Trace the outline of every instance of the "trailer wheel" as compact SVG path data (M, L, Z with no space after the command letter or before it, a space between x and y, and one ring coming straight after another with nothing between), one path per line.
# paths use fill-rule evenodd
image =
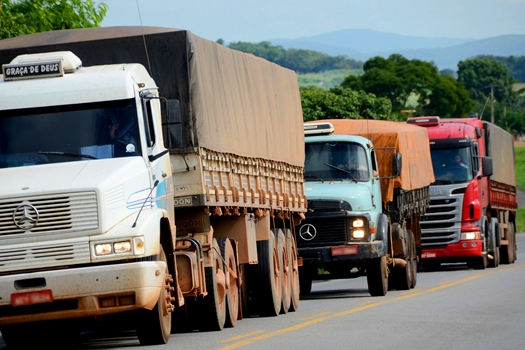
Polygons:
M161 245L159 256L159 260L166 263L164 282L164 284L159 294L158 300L155 306L152 310L141 310L137 318L137 335L141 345L152 345L167 344L171 331L172 316L171 309L172 305L170 299L171 297L170 292L172 280L172 277L169 273L167 259L164 250Z
M220 253L218 244L216 239L214 238L212 248L212 267L205 267L205 272L206 286L208 294L199 300L198 304L198 308L200 312L199 317L200 321L199 328L202 331L218 331L223 329L226 317L226 284L223 266L223 262Z
M281 285L281 308L280 313L284 314L288 313L290 307L291 301L291 275L290 260L288 252L287 239L285 234L282 229L277 229L278 243L278 247L280 267Z
M388 286L388 269L387 265L386 256L381 257L372 259L366 261L366 267L368 287L369 292L371 296L383 296L387 294Z
M488 267L493 268L498 267L500 262L500 250L497 244L499 234L499 224L497 220L493 218L490 224L490 228L489 247L488 252L492 253L492 259L488 259Z
M291 300L290 307L289 311L293 312L298 310L300 299L300 292L299 271L297 255L297 248L295 238L290 229L286 230L286 238L287 248L289 263L289 270L291 289Z
M239 290L239 279L236 259L232 245L229 239L225 238L218 238L217 241L220 248L221 255L224 257L225 264L224 269L226 276L227 289L226 290L226 312L225 327L234 327L238 318L239 308L239 301L240 297Z
M281 308L281 274L279 268L279 256L274 232L271 230L269 240L257 241L258 263L255 267L255 281L257 281L257 286L256 291L260 316L277 316Z
M411 230L407 230L408 235L411 242L410 245L410 256L411 278L412 276L410 288L412 289L416 287L417 281L418 264L417 255L416 243L414 235L412 231Z
M408 290L412 287L414 275L413 274L414 269L413 264L415 256L415 241L412 234L411 230L402 229L400 226L399 229L403 238L401 242L402 245L403 257L405 259L406 263L405 267L395 267L392 272L391 277L391 281L392 287L398 290ZM416 274L417 272L417 264L416 266Z
M507 245L500 245L500 258L502 264L510 264L514 263L515 259L515 234L514 225L511 221L508 225L507 234L508 235L507 240L508 241Z

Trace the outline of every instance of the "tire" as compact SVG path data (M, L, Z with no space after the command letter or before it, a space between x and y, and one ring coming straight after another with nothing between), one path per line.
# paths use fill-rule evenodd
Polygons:
M141 310L137 319L137 335L141 345L156 345L165 344L168 342L171 332L172 314L169 307L167 299L170 295L169 289L170 290L172 278L169 273L166 256L164 250L161 245L159 256L159 260L166 263L164 278L164 284L159 294L158 300L155 306L152 310Z
M490 268L495 268L499 266L500 260L500 250L498 246L497 248L497 243L498 239L497 238L499 234L499 225L497 220L493 219L491 222L491 229L490 227L491 233L491 239L489 240L490 244L490 251L492 254L493 259L488 259L488 265L486 265Z
M280 314L284 314L288 313L291 303L291 275L290 260L287 248L287 240L285 235L282 229L278 229L276 230L278 242L277 246L279 255L279 260L280 268L279 268L281 280L281 307Z
M291 301L289 311L293 312L298 310L300 299L300 292L299 271L297 255L297 250L296 241L294 236L290 229L286 229L286 238L288 257L289 261L291 293Z
M397 290L409 290L412 286L413 281L412 252L416 250L412 248L412 245L415 245L415 240L412 237L412 232L409 230L403 230L403 234L405 238L403 246L403 253L406 264L404 268L396 267L394 268L392 273L393 283L393 287Z
M368 260L367 259L366 266L368 289L371 296L386 296L388 289L388 269L387 265L386 256L381 257Z
M226 295L226 312L225 327L230 328L234 327L237 321L239 310L240 293L239 282L239 272L233 248L229 239L225 238L218 238L217 240L221 254L224 258L225 265L224 269L226 276L226 282L227 286Z
M508 235L507 240L509 244L500 246L500 260L502 264L510 264L514 263L516 255L515 244L515 234L514 223L510 222L508 228Z
M281 278L279 268L279 256L275 236L272 230L268 240L257 242L258 263L255 267L255 274L254 278L257 282L256 295L259 316L277 316L281 309Z
M212 252L211 267L205 267L205 276L207 292L208 293L205 297L198 299L198 307L199 313L198 317L199 329L202 331L219 331L224 328L226 317L226 284L223 266L223 262L220 253L219 247L216 239L213 239Z
M417 256L416 241L412 231L411 230L407 230L408 236L409 236L411 241L410 248L411 273L412 279L410 287L412 289L416 287L417 281L418 263Z

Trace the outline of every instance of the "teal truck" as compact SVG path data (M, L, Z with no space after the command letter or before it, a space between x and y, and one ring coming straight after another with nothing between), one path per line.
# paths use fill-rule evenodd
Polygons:
M310 293L313 280L348 278L367 276L369 294L373 296L384 296L389 289L406 290L415 287L417 280L417 270L421 255L421 232L418 218L426 211L429 204L429 186L434 180L427 135L411 125L388 121L366 120L342 120L338 119L305 123L305 193L308 200L306 219L299 228L297 234L298 252L302 265L299 270L301 295Z

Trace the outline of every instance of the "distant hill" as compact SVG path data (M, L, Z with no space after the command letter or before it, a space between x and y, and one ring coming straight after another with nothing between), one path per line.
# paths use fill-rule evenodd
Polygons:
M306 49L322 52L333 56L346 55L353 59L365 61L372 57L377 56L387 57L394 53L398 53L409 59L420 59L426 61L432 61L441 69L449 68L455 71L460 60L464 60L479 55L508 56L525 56L525 35L506 35L479 40L454 38L433 38L413 36L407 36L361 29L352 29L333 32L315 36L296 39L278 39L268 40L274 45L279 45L285 48Z

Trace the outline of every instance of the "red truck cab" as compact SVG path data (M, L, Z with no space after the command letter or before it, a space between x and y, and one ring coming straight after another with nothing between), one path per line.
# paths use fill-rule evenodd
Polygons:
M500 256L504 256L504 262L513 262L515 248L513 239L514 235L515 201L515 187L508 186L507 209L501 209L498 205L491 202L491 186L494 182L490 178L493 173L493 159L488 152L489 144L487 128L491 130L497 128L499 133L505 132L494 125L475 118L459 118L443 119L436 116L408 118L407 123L415 124L426 128L429 137L435 181L430 187L430 207L420 221L422 232L422 261L425 266L437 265L443 262L467 262L470 267L482 269L488 266L495 267L499 264ZM514 149L512 143L512 169L505 170L514 172ZM500 247L506 254L500 254ZM507 249L506 244L513 247Z

